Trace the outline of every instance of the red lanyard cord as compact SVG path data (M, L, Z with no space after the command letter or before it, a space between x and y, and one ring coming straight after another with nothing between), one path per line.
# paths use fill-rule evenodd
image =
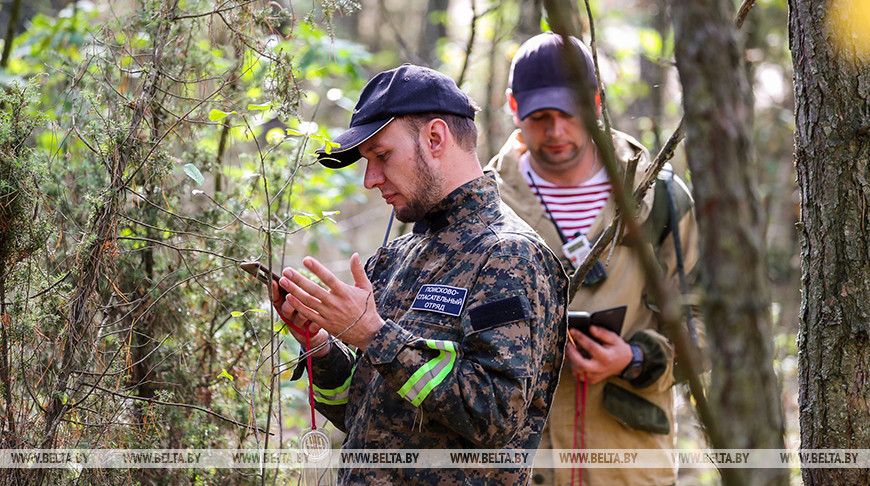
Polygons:
M316 431L315 400L313 388L312 363L312 352L310 341L312 335L309 329L311 321L306 321L302 329L296 326L279 311L278 316L290 327L298 333L305 336L306 342L304 351L306 356L306 367L309 378L309 401L311 412L311 429ZM369 300L366 300L366 307L361 315L340 333L334 337L338 338L356 325L368 310ZM329 339L324 345L328 345L332 338ZM317 347L320 349L323 345ZM275 306L276 311L279 309Z
M312 363L310 339L311 335L309 329L310 322L306 322L304 332L305 330L306 344L305 348L306 356L306 367L309 379L309 400L311 415L311 426L312 430L316 430L315 407L315 402L313 388L312 367Z
M306 341L304 350L306 357L306 368L309 379L309 400L311 415L311 426L312 430L316 430L315 401L313 389L312 367L311 346L310 342L311 334L309 330L310 321L306 321L304 328L300 328L295 325L278 311L278 315L284 323L300 334L304 334Z
M578 448L578 428L579 430L580 444L579 449L585 451L585 419L586 401L588 386L588 375L582 379L577 377L575 401L574 441L573 447L576 451ZM574 486L574 472L578 470L579 482L580 486L583 486L583 468L581 466L576 468L572 469L571 481L571 485Z

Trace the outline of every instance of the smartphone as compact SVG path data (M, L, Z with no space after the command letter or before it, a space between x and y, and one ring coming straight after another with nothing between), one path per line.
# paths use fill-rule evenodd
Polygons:
M269 268L260 262L246 262L241 264L240 265L241 269L249 273L262 282L267 285L271 285L271 281L278 283L281 277L281 276L273 272L271 272ZM278 290L282 296L286 295L286 291L278 284Z
M569 328L579 330L592 339L599 343L601 342L590 334L589 327L593 325L607 329L620 336L627 307L625 305L601 310L591 313L583 311L568 311ZM588 359L590 357L585 350L579 349L582 355Z

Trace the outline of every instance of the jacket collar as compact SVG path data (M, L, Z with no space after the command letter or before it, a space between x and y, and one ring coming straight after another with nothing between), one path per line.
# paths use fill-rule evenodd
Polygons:
M494 178L490 175L484 175L461 186L450 193L430 210L424 218L414 224L413 233L418 234L432 233L440 231L458 221L464 220L483 208L499 200L498 192Z

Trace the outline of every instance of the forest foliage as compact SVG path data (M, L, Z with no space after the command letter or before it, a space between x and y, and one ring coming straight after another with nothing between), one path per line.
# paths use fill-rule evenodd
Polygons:
M300 349L269 309L267 289L237 268L242 261L258 260L278 268L290 253L361 250L340 229L343 207L364 204L359 170L331 171L318 166L311 155L345 125L360 89L372 73L405 61L427 63L454 77L482 106L480 159L491 156L513 127L503 107L509 54L535 29L546 27L545 16L529 27L524 2L360 2L351 0L261 1L146 0L138 2L77 2L30 17L14 37L9 64L0 73L0 308L0 410L1 448L291 448L308 423L306 385L289 380ZM679 91L673 66L673 36L667 25L665 3L650 1L633 10L593 3L609 106L617 128L632 132L655 153L679 120ZM783 1L761 1L746 26L747 58L759 84L756 116L759 169L772 236L788 235L769 248L777 309L788 309L796 302L794 237L788 232L794 216L790 142L791 120ZM11 471L8 480L50 484L76 480L107 483L159 482L156 472L108 470L58 471ZM173 470L172 484L258 484L266 478L250 470ZM788 374L795 325L786 317L780 319L780 371ZM293 471L274 471L280 478L296 477Z

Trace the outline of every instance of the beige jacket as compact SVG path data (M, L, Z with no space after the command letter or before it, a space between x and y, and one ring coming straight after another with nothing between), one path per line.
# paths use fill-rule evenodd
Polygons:
M606 279L592 287L581 287L569 306L570 310L594 311L621 305L628 305L622 332L623 339L639 345L645 353L644 373L633 383L614 377L587 388L585 449L675 449L673 397L672 392L674 347L659 330L656 318L648 303L647 290L638 254L634 249L618 243L609 257L607 250L601 260L608 275ZM518 168L518 158L525 149L517 130L485 168L496 173L502 200L541 235L561 260L568 273L574 272L561 249L562 243L554 223L550 221ZM563 370L540 449L572 449L574 441L577 383L566 364ZM670 485L676 482L676 470L668 466L668 456L662 452L662 469L620 468L607 469L587 468L583 471L584 485ZM651 163L648 152L635 140L623 133L614 132L613 140L622 173L629 158L641 153L634 184L639 184ZM693 211L689 210L680 217L679 227L686 271L691 272L698 258L697 229ZM673 239L669 235L661 245L658 254L668 284L676 291L679 287ZM546 470L537 468L531 484L570 484L572 470L565 468ZM604 231L613 217L617 205L611 196L587 233L591 241ZM639 208L639 224L648 218L653 204L654 192L651 188ZM697 320L699 339L703 341L703 328ZM654 432L631 427L628 422L638 427L658 430Z

